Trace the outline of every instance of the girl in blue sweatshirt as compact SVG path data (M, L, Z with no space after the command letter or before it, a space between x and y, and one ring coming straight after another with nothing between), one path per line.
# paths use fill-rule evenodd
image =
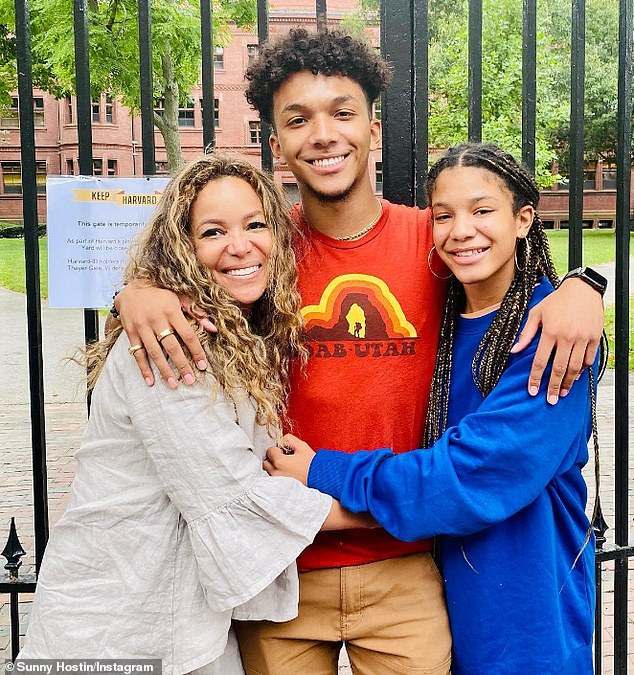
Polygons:
M592 674L592 641L595 594L593 533L585 513L586 487L581 471L588 459L587 441L596 427L594 412L595 369L585 371L576 385L555 405L544 396L525 390L537 339L524 351L514 354L512 349L530 308L551 292L558 281L543 226L536 209L540 194L534 180L511 156L492 144L468 144L452 148L432 167L427 182L433 215L434 243L428 262L437 274L447 266L451 275L428 410L425 449L394 455L389 449L351 454L323 449L316 453L292 435L284 438L284 449L270 449L265 467L269 473L291 475L338 499L351 511L370 511L378 523L396 537L407 541L439 535L441 565L454 643L453 675Z

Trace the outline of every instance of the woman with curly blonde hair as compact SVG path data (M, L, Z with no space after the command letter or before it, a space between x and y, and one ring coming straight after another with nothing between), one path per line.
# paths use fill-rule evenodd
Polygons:
M52 533L39 576L36 595L21 658L161 658L164 673L242 674L243 670L231 626L231 619L286 621L297 615L298 585L294 560L319 530L369 525L369 520L346 513L334 500L286 478L270 478L260 464L277 434L284 411L290 362L303 356L293 240L297 236L273 180L240 158L211 153L189 163L170 182L153 217L134 244L127 273L192 299L200 311L215 316L217 335L201 334L209 366L191 387L172 388L164 382L148 388L137 376L136 358L139 351L118 328L88 353L92 399L91 416L77 457L77 468L69 507ZM158 341L176 339L168 329L157 336Z
M216 153L195 159L170 182L153 216L133 245L125 276L173 291L190 300L200 314L214 317L218 333L210 336L207 331L198 331L215 377L231 399L233 390L246 389L257 404L258 422L272 425L285 410L286 382L291 357L305 358L300 341L301 332L300 301L296 288L297 271L293 246L302 235L290 217L285 204L272 180L243 159ZM213 281L213 273L195 257L195 242L187 231L190 209L202 187L214 179L228 176L241 179L251 187L262 203L266 223L275 241L268 263L267 285L262 295L246 313L225 288ZM89 361L96 368L89 384L95 382L105 355L122 330L120 324Z

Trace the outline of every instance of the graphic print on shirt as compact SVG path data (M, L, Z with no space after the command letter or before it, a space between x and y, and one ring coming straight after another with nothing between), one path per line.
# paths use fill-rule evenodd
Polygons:
M399 356L414 355L415 349L416 328L407 320L400 304L385 282L377 277L363 274L346 274L334 278L325 288L318 304L304 306L301 311L304 322L304 332L309 341L307 345L310 357L343 357L350 355L356 357Z

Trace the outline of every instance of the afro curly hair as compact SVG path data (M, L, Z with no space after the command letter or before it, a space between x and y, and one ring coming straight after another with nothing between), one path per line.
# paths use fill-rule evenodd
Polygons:
M292 74L306 70L312 74L337 75L351 78L361 86L367 99L369 108L376 99L385 89L389 81L390 73L387 63L368 45L340 31L322 31L315 33L302 28L290 29L286 36L261 48L257 57L247 69L245 75L248 85L245 94L247 100L259 113L263 121L273 124L273 95Z

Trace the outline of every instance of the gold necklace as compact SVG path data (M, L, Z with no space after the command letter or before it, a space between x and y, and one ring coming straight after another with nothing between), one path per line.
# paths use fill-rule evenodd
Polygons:
M378 200L377 200L379 207L378 213L369 224L362 229L355 233L350 235L346 235L338 237L333 237L339 241L354 241L362 237L373 229L376 225L380 219L382 215L382 203Z

